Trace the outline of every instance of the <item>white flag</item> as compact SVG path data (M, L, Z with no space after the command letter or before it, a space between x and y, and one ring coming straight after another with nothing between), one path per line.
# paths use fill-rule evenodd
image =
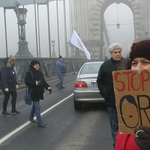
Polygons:
M90 53L89 52L84 45L82 41L75 30L73 30L73 32L70 43L74 45L76 47L85 52L86 56L88 60L91 60Z

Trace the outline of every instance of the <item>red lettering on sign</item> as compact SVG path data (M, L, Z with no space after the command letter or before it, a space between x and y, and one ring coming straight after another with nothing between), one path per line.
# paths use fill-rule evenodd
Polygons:
M122 89L117 88L118 91L123 92L125 89L125 83L122 81L118 81L117 77L122 74L118 72L116 73L114 79L115 77L116 82L118 82L122 83Z
M131 72L124 72L122 73L127 75L128 83L128 91L130 91L130 86L129 79L129 75L132 74L132 70Z
M134 87L134 80L133 82L134 76L138 76L140 80L141 80L140 77L140 75L136 73L133 73L131 76L131 86L134 91L138 91L140 89L141 83L140 81L140 85L139 86L136 90Z
M144 71L141 71L142 84L142 91L144 91L144 82L148 81L150 77L149 76L149 72L146 70L142 70ZM144 74L145 72L148 76L147 79L144 79Z

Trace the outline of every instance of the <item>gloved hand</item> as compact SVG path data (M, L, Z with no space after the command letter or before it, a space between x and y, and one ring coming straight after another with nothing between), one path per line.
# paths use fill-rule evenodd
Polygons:
M36 86L40 86L41 85L41 81L36 81Z
M52 89L53 88L49 87L48 86L49 94L51 94L52 90Z
M7 88L5 88L5 92L9 92L9 89Z
M150 150L150 127L142 126L140 126L139 129L135 129L134 131L136 135L137 132L138 137L134 138L134 140L139 148L142 150Z
M18 89L18 85L16 85L16 89Z

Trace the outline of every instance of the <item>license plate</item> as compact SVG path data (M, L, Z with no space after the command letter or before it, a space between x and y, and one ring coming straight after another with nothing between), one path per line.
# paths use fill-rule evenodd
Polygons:
M97 88L97 83L93 82L92 85L93 83L93 88Z

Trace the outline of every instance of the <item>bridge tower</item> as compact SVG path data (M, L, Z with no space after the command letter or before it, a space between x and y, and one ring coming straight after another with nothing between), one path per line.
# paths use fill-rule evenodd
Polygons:
M103 31L105 27L103 19L104 13L107 7L114 3L123 3L128 6L131 10L133 14L134 24L134 37L135 41L139 41L145 39L149 39L150 34L150 4L149 0L110 0L81 0L70 0L70 8L72 26L71 31L74 27L78 33L83 41L85 45L91 53L91 57L102 61L103 55L104 38ZM109 43L109 40L106 41Z

